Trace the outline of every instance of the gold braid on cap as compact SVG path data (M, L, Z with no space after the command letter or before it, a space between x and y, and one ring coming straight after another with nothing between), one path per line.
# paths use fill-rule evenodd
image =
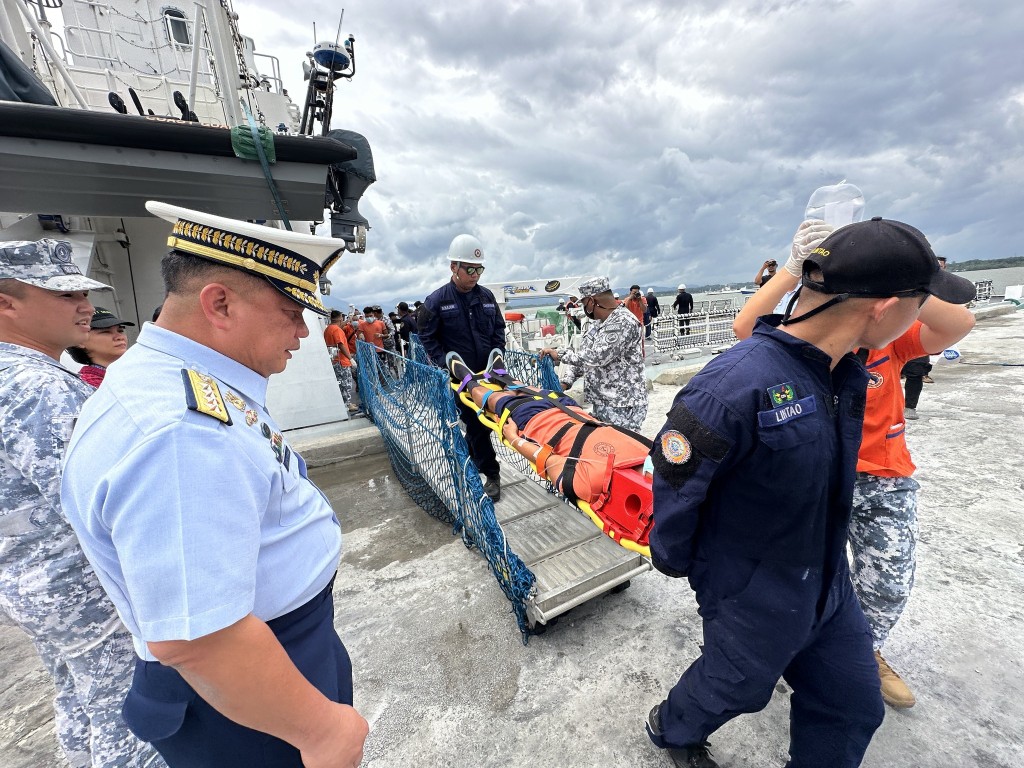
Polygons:
M175 224L166 244L175 249L248 271L264 275L312 293L318 288L315 282L302 278L312 269L315 273L320 270L313 262L292 251L276 247L268 243L211 227L179 219Z
M318 297L312 293L306 292L290 286L282 289L290 296L297 301L307 305L321 312L326 312L326 309Z

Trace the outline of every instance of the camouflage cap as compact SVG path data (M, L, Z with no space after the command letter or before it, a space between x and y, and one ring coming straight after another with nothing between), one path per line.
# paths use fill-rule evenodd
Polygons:
M581 298L585 298L596 295L601 293L610 291L610 280L606 277L592 277L580 283L579 288Z
M0 279L13 279L50 291L80 291L110 289L109 285L85 277L73 262L71 243L62 240L42 239L37 241L14 241L0 242Z

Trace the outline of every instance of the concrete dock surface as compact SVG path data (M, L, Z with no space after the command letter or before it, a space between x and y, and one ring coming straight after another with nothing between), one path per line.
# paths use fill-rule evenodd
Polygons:
M688 583L652 572L636 579L625 593L603 596L576 608L524 647L508 604L483 559L443 525L413 505L395 479L385 456L377 455L317 469L311 474L335 505L345 533L343 557L336 585L337 627L353 658L357 707L371 723L363 765L371 768L516 766L655 768L672 764L646 737L642 721L698 653L700 625ZM1024 526L1020 513L1024 486L1021 443L1024 433L1024 312L984 320L960 346L965 362L936 366L918 405L919 420L908 424L908 439L921 482L917 581L905 614L892 633L883 653L918 696L914 709L887 712L862 764L870 768L1024 767ZM52 729L52 688L29 642L17 628L0 625L0 767L62 766ZM723 768L782 766L787 760L789 692L782 682L767 709L737 718L710 737L714 757ZM653 435L678 388L656 385L644 431Z

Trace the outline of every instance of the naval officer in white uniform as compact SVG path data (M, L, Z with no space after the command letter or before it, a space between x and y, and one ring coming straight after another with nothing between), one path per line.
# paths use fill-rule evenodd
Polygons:
M281 371L307 331L302 309L327 314L315 293L319 277L343 252L341 241L282 231L150 201L149 211L174 223L162 269L167 295L159 320L144 327L136 343L108 372L104 385L84 407L70 445L62 489L64 507L88 557L132 636L139 659L124 709L125 720L136 735L154 745L172 768L241 766L354 767L359 764L368 726L352 705L351 664L334 626L331 589L340 554L341 532L330 503L307 477L304 460L290 448L265 406L268 376Z

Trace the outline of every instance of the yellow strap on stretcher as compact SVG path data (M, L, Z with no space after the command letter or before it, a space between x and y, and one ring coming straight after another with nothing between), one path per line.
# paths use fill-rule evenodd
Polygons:
M466 390L458 391L458 383L452 382L451 386L457 397L467 406L477 412L478 419L486 426L496 432L501 443L518 455L522 456L503 436L503 427L510 415L510 410L506 408L499 420L495 420L492 414L484 409L479 409ZM577 500L574 505L579 509L603 532L610 538L625 549L635 552L649 559L651 555L649 546L641 545L635 541L623 538L616 538L605 527L604 521L600 517L592 508L589 502ZM547 479L543 466L539 469L533 460L523 457L537 474L543 479ZM477 383L496 391L502 389L502 387L483 381ZM542 455L545 460L551 452ZM538 458L543 454L538 452Z

